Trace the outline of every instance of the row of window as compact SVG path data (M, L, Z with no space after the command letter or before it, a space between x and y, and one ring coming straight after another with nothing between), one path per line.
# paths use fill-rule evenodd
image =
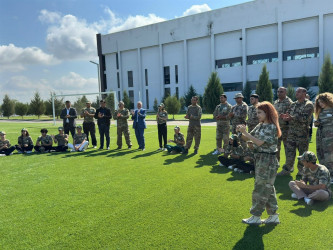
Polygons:
M283 54L283 61L298 60L310 58L315 58L319 57L319 47L314 47L316 48L309 48L296 50L284 51ZM271 53L267 53L263 54L251 55L247 56L247 62L246 60L247 65L259 64L263 64L267 63L276 62L278 61L278 52L275 52ZM234 57L236 58L231 58L216 60L215 63L215 67L218 68L226 68L233 67L242 66L242 57Z

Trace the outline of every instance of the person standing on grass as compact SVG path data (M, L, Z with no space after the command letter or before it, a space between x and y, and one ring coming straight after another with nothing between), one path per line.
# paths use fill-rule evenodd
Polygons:
M64 152L68 150L68 135L66 134L64 134L64 130L63 127L59 127L58 130L59 132L60 133L54 136L52 134L53 141L59 145L55 147L52 148L57 152Z
M86 150L89 144L89 140L88 142L86 134L82 133L82 128L80 125L76 127L77 131L77 132L74 136L73 140L73 144L69 143L68 144L68 148L71 148L71 152L79 151L81 152Z
M18 153L25 153L29 154L32 153L33 146L33 141L28 132L27 129L23 128L21 131L21 136L18 137L18 144L16 145L15 146Z
M132 113L133 126L139 147L139 149L143 151L145 150L145 146L144 129L146 129L146 124L145 120L146 114L146 110L142 108L142 102L140 101L138 102L137 103L137 108L134 112L133 110Z
M4 131L0 131L0 156L7 156L11 155L14 150L15 150L15 146L11 146L10 141L6 139L6 132Z
M114 115L114 119L117 120L117 142L118 148L116 149L121 149L122 147L122 135L123 133L129 150L130 148L131 150L132 144L130 138L130 133L128 125L129 111L128 109L124 107L124 102L122 101L120 101L118 105L119 108L116 111Z
M199 99L198 96L193 96L191 100L191 104L188 108L185 118L185 119L189 119L189 123L188 127L187 134L185 149L184 153L186 154L188 153L188 149L190 148L192 144L193 138L194 136L195 143L194 150L194 154L197 154L198 152L199 147L201 139L201 121L202 111L201 107L197 104Z
M71 103L68 99L65 103L65 105L66 107L61 111L60 118L63 119L63 125L65 133L65 134L69 134L70 131L73 138L74 137L75 131L76 123L75 119L77 118L77 114L76 109L71 107Z
M223 147L224 151L228 145L229 141L230 125L230 121L229 114L231 111L232 106L227 102L227 97L225 94L221 94L220 97L220 104L216 106L216 107L213 114L214 120L215 118L217 123L216 130L216 148L214 152L211 154L215 155L219 155L222 151L222 139L223 141Z
M167 144L165 147L169 153L174 154L179 153L183 153L184 151L184 147L185 141L184 136L180 131L180 127L176 126L174 129L175 134L174 135L174 140L171 140L170 138L169 142L172 142L176 144L176 146L172 146Z
M95 133L96 133L94 118L96 111L97 110L93 107L91 107L91 103L92 102L88 101L86 103L86 108L82 110L81 115L81 119L82 117L84 118L83 125L83 130L87 137L89 141L89 135L90 133L91 141L93 148L96 148L97 144L96 137Z
M158 111L156 117L158 129L159 148L159 150L168 150L166 149L167 139L167 124L168 114L163 103L161 103L158 107ZM162 137L164 143L162 147Z
M333 94L328 92L319 94L316 98L315 105L315 118L316 116L315 126L318 127L316 137L316 144L317 156L320 164L325 165L330 172L331 178L333 180Z
M257 112L259 123L249 134L246 130L246 126L241 124L237 126L236 131L242 133L243 140L249 140L253 142L252 144L254 153L255 165L255 184L252 196L252 206L249 212L253 215L249 218L243 219L242 222L248 224L253 224L257 225L262 223L269 224L276 224L280 223L278 215L276 212L278 207L274 184L276 177L277 170L279 166L276 156L278 139L281 135L281 131L278 122L278 115L274 107L271 103L264 101L258 105ZM266 220L261 221L261 216L265 209L269 216Z
M304 167L304 172L301 181L297 181L297 180L289 182L289 187L293 192L291 197L299 200L303 198L307 205L313 205L314 200L323 201L329 200L332 196L332 192L330 188L331 181L330 174L328 170L324 165L316 164L317 159L315 154L311 151L307 151L297 158L303 163Z
M34 147L35 151L42 153L46 152L46 151L50 152L53 148L52 149L53 140L51 136L46 134L49 132L48 131L46 128L42 128L40 132L41 132L41 136L39 136L36 142L36 146Z
M105 100L101 100L100 103L100 108L97 109L94 117L97 119L98 129L99 127L100 139L100 146L99 150L102 150L104 146L104 135L106 139L106 147L108 151L110 148L110 136L109 132L110 130L110 126L111 122L110 121L112 117L111 110L106 107L106 102Z
M257 107L259 103L259 95L255 94L252 94L250 97L250 103L253 104L249 107L248 108L248 121L247 119L248 132L251 132L256 126L259 122L257 115Z

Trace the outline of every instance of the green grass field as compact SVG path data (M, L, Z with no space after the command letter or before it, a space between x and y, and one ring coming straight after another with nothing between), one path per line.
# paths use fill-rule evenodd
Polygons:
M202 126L202 140L198 156L193 154L193 147L188 156L172 155L158 151L157 126L149 126L145 132L146 142L146 151L138 151L132 128L133 150L116 150L115 128L112 124L111 135L111 151L100 151L89 149L82 153L54 153L23 155L14 154L8 157L1 157L0 177L0 245L2 249L181 249L333 249L333 242L331 238L333 215L332 201L307 206L303 201L291 200L288 183L293 177L279 177L276 181L276 186L281 224L276 226L271 225L249 226L241 223L242 218L248 218L254 180L252 175L234 173L218 166L217 157L210 155L215 146L215 127ZM6 130L8 139L15 145L21 128L28 128L35 142L41 127L48 127L51 134L56 132L56 128L49 124L7 123L1 122L0 130ZM173 127L169 126L169 138L173 137ZM310 143L310 149L315 151L315 143ZM182 131L186 134L186 126L181 126ZM263 219L268 216L264 212Z

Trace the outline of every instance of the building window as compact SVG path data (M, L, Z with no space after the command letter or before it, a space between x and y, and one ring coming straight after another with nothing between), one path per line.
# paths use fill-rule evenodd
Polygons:
M278 53L276 52L272 53L270 53L254 55L247 56L247 65L258 64L263 64L273 62L277 62L278 60Z
M315 58L319 57L319 47L314 47L316 48L310 48L294 50L286 51L283 52L283 61L298 60L311 58Z
M119 68L119 62L118 53L116 53L116 65L117 71Z
M169 66L165 66L164 69L164 84L170 84L170 68Z
M120 87L120 79L119 72L117 72L117 85L119 89Z
M133 102L134 104L134 91L133 90L129 90L129 98L132 104Z
M133 87L133 71L129 71L127 72L128 74L128 87Z
M145 69L145 85L148 86L148 69Z
M175 83L178 83L178 65L175 65Z
M243 90L243 86L242 82L236 82L234 83L223 83L222 85L225 92L236 91L241 91Z
M147 88L146 91L146 108L149 109L149 93Z
M165 97L170 96L171 93L170 88L165 88L165 91L164 95Z
M118 91L118 102L121 101L121 93L122 92Z
M179 90L177 86L176 88L176 96L179 101Z
M215 67L218 68L226 68L233 67L242 66L242 57L234 57L236 58L231 58L216 60L215 63Z

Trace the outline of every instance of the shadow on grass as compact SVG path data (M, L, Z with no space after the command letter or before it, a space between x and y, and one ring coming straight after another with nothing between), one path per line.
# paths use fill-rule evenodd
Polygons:
M132 159L136 159L138 158L150 156L161 152L160 150L154 150L156 151L152 151L140 154L133 157L132 158ZM141 151L141 150L137 149L139 150L135 150L137 151ZM142 152L146 152L144 151L142 151Z
M226 180L229 181L243 181L250 178L254 178L254 175L246 173L242 173L232 172L231 174L232 176Z
M292 191L291 190L289 187L289 182L293 180L292 176L278 176L276 179L274 184L278 198L282 200L286 200L290 199Z
M162 164L165 165L170 165L170 164L182 162L188 158L194 156L194 154L189 155L177 154L173 156L177 156L175 157L170 159L166 159L164 163ZM165 155L161 155L164 157L171 155L172 154L163 154Z
M323 202L315 201L313 205L312 206L306 205L304 200L302 199L303 200L299 200L292 206L303 206L296 209L289 211L301 217L307 217L311 215L312 215L312 211L321 212L325 211L328 207L329 206L333 204L333 202L332 200Z
M224 174L230 172L230 170L226 167L225 166L213 165L211 169L210 173L219 174Z
M196 164L195 168L199 168L205 166L212 166L216 164L218 159L217 158L216 156L212 156L210 152L209 154L204 155L200 155L200 157L198 161L196 162L197 166Z
M241 240L239 240L233 248L233 250L254 249L264 249L263 236L273 231L276 226L277 225L271 225L257 226L251 225L247 225L247 227Z

